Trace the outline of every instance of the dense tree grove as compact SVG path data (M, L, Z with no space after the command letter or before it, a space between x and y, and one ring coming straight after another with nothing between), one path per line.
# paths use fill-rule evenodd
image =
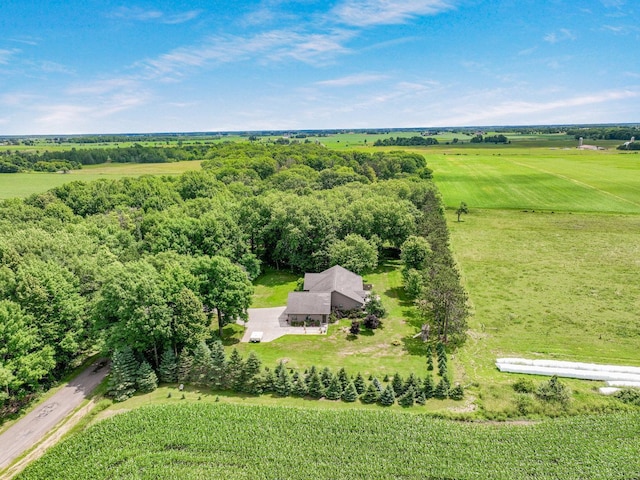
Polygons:
M464 328L464 296L449 251L441 204L422 155L403 152L335 152L318 145L221 144L161 150L168 160L180 157L207 158L202 169L174 177L149 176L90 182L73 182L23 200L7 200L0 203L0 412L12 412L39 390L50 385L89 354L100 350L114 357L119 384L110 387L116 397L126 396L134 389L150 389L159 381L187 381L228 388L230 383L252 394L271 382L282 392L324 396L331 384L318 373L301 382L273 370L260 385L253 380L260 368L257 359L242 360L249 373L234 379L227 378L228 360L212 338L224 336L224 325L245 317L252 293L252 283L264 265L296 272L319 271L339 262L358 271L374 269L384 251L404 248L403 257L421 279L415 294L429 320L438 324L444 341L461 338ZM353 390L344 378L339 390L334 384L330 396L352 401ZM82 149L64 156L65 161L91 163ZM92 156L115 154L111 150L92 149ZM357 378L352 387L361 394L366 386ZM133 147L120 153L147 151L147 147ZM385 312L368 312L380 318Z

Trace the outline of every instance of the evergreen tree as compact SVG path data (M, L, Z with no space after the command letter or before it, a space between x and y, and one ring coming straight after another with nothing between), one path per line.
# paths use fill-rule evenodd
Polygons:
M243 378L244 364L241 354L234 348L228 360L226 371L227 371L225 386L226 389L230 389L236 392L241 391Z
M353 382L349 382L347 386L343 391L341 397L343 401L351 403L356 401L358 397L358 393L355 386Z
M398 404L404 407L409 407L414 405L415 393L413 389L413 387L409 387L405 392L398 400Z
M383 406L392 406L395 402L395 394L392 386L388 384L378 399L378 403Z
M415 373L411 373L405 382L403 388L405 393L410 387L414 392L416 392L420 390L420 382L418 378L413 374Z
M432 356L428 356L427 359L427 369L428 371L432 371L434 369L433 360Z
M450 387L450 383L446 377L443 377L437 385L434 391L434 397L440 399L446 399L448 396Z
M305 375L305 382L307 385L308 386L311 380L311 377L315 374L317 374L317 370L314 364L311 367Z
M439 376L443 377L446 376L447 372L447 363L446 359L442 359L441 361L439 358L438 363L438 372Z
M282 397L286 397L289 396L292 390L292 384L290 376L288 370L285 368L280 368L277 376L275 381L274 390L276 394Z
M333 378L333 375L327 366L321 371L320 377L323 385L325 389L329 388L329 384L330 385Z
M158 379L156 374L150 364L145 360L140 364L137 373L137 377L136 382L137 388L140 392L147 393L154 391L158 385Z
M306 397L308 393L308 388L306 382L302 376L298 376L293 382L292 391L292 395L298 397Z
M423 383L423 391L425 398L426 399L433 398L435 389L435 386L433 378L431 375L427 375Z
M193 361L193 357L187 349L183 349L179 356L178 361L178 367L177 378L178 382L183 383L188 383L190 378Z
M324 396L325 390L324 386L320 377L316 370L311 375L310 380L308 386L308 394L312 397L318 399Z
M376 403L380 395L379 391L373 383L370 383L361 398L362 403L369 404Z
M332 400L337 400L341 398L342 392L342 388L338 376L333 376L330 384L326 391L325 395L327 399Z
M456 384L456 386L449 391L449 397L453 400L462 400L464 396L464 390L461 384Z
M127 347L113 351L111 370L107 388L107 394L115 399L115 401L120 402L132 397L135 392L138 364L135 358L132 349Z
M381 393L383 390L382 384L379 381L375 376L372 380L372 383L379 393Z
M276 377L274 371L265 366L264 378L262 382L262 388L263 392L275 392Z
M366 389L366 383L362 375L361 375L359 371L353 383L358 394L359 395L361 395Z
M388 374L384 374L386 375L383 378L383 380L385 383L390 381L389 375ZM372 380L371 377L370 380Z
M242 379L242 391L246 393L257 395L261 393L262 388L260 376L261 365L261 361L252 350L243 366Z
M197 385L208 385L209 383L211 367L212 367L211 352L205 341L200 341L193 352L193 361L190 372L189 379L190 382Z
M209 383L214 390L220 390L224 389L226 384L227 362L223 345L220 341L216 341L210 346L211 354L211 366Z
M337 375L337 377L340 383L341 387L343 391L345 390L349 383L349 378L343 366L339 371Z
M402 378L398 373L396 373L393 378L391 384L392 387L394 391L394 393L397 397L401 396L404 392L404 386Z
M416 404L423 406L426 402L426 400L424 392L419 392L415 399Z
M163 353L161 357L161 361L159 367L159 380L164 383L173 383L177 382L177 367L178 369L177 359L174 352L172 348L167 348Z

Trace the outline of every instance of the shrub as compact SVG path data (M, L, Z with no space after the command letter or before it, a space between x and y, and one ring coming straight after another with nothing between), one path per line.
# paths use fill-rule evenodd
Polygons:
M353 320L352 322L349 330L350 334L354 335L358 335L360 332L360 325L361 327L360 321L356 320Z
M366 313L370 315L374 315L379 318L383 318L386 314L386 310L382 304L380 297L373 292L371 292L369 299L365 306Z
M615 397L625 403L637 406L640 406L640 389L636 388L625 388L615 393Z
M540 400L548 402L556 402L564 405L568 403L570 399L570 391L567 386L558 380L557 376L554 375L549 381L541 383L538 387L535 393Z
M533 393L535 390L535 385L531 379L521 378L516 381L513 385L514 391L518 393Z
M364 326L369 329L373 330L379 328L379 327L381 323L379 319L376 315L372 314L365 316L364 322Z

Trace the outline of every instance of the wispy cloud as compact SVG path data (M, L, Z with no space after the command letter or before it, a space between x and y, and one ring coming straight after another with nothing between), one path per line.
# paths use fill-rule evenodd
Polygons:
M331 12L338 22L352 26L363 27L377 25L387 25L404 23L418 16L433 15L452 9L453 5L452 0L343 0Z
M136 65L145 71L146 78L181 77L185 75L185 69L255 59L264 62L265 60L278 61L293 59L311 64L326 63L338 54L344 54L350 51L343 45L354 33L338 29L328 33L301 33L290 30L273 30L249 37L233 36L216 36L199 45L179 48L157 57L140 62Z
M8 64L11 57L21 52L20 51L19 49L0 49L0 64L4 65Z
M563 41L574 40L578 37L574 33L567 29L560 29L560 31L549 33L543 37L544 41L554 44Z
M498 124L504 122L509 122L513 118L520 118L525 120L535 114L544 114L547 119L551 114L562 115L566 118L575 118L586 117L586 115L579 115L579 109L593 105L635 98L640 97L640 91L634 91L626 89L620 90L604 91L586 95L579 95L574 97L557 100L536 102L526 101L514 101L498 102L493 105L484 105L474 108L467 104L464 110L460 109L459 115L440 119L442 125ZM491 96L491 93L484 93L485 97ZM472 96L477 98L477 93ZM496 98L504 93L500 93Z
M388 75L365 73L360 73L329 80L319 81L315 85L333 87L345 87L372 83L389 78Z
M194 10L173 14L168 14L159 10L148 9L144 9L137 7L120 7L109 14L108 16L112 18L122 19L131 21L156 22L167 24L175 24L184 23L196 18L201 14L202 10Z

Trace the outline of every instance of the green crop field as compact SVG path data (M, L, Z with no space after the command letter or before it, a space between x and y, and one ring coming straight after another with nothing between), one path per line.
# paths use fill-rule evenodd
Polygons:
M129 176L152 175L177 175L189 170L199 170L201 161L190 161L188 162L158 163L132 164L128 163L114 163L84 166L81 170L75 170L68 174L56 173L22 173L0 174L0 199L13 198L17 197L23 198L33 194L41 193L48 190L73 181L89 181L107 178L116 179Z
M436 183L449 207L457 207L460 201L465 201L473 208L510 209L542 209L551 211L640 213L640 156L615 151L597 152L570 150L526 149L503 150L495 148L478 150L452 151L448 154L434 153L427 155L428 165L433 169Z
M173 404L142 408L107 419L54 447L16 478L25 479L182 478L301 478L317 479L358 478L399 478L414 479L437 478L475 479L552 478L626 479L639 477L640 469L637 442L640 432L640 414L576 417L531 424L491 425L453 422L389 411L341 411L199 403L177 400Z

